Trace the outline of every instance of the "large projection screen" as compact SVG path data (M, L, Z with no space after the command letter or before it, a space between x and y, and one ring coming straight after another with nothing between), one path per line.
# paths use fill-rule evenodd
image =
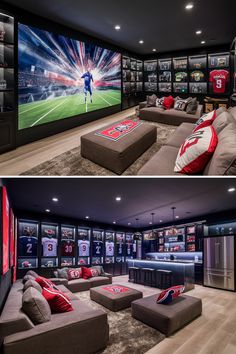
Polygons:
M18 26L18 96L18 126L19 130L32 127L97 110L121 104L121 54L95 45L94 43L83 42L39 29L34 27L19 23Z

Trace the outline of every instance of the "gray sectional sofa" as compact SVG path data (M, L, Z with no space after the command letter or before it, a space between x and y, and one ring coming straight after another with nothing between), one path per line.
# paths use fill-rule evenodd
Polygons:
M139 118L143 120L151 121L159 123L167 124L177 126L184 122L191 123L195 124L197 120L201 117L203 109L203 106L199 104L198 107L196 114L187 114L186 111L179 111L172 108L173 109L165 110L164 108L154 107L146 107L147 103L146 100L145 102L141 102L139 105Z
M63 285L57 286L61 291L65 292L71 301L74 310L70 312L51 314L51 321L40 324L34 325L27 315L22 310L23 283L19 280L13 284L4 308L0 318L0 338L3 350L3 354L49 354L53 353L62 354L71 354L78 353L83 354L94 353L105 348L109 339L109 326L107 320L107 314L102 310L96 310L91 308L84 302L80 300Z
M201 174L214 176L217 175L236 175L236 107L230 107L227 111L220 108L217 112L218 115L213 124L218 136L218 145L211 159ZM180 125L166 143L139 171L137 175L148 176L171 175L180 176L181 174L174 172L174 168L179 149L185 138L191 134L195 126L193 123L185 122Z

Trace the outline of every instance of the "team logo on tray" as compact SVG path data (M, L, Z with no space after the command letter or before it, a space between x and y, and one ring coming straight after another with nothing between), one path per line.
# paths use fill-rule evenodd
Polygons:
M104 137L111 140L116 141L128 134L130 133L136 128L142 124L140 121L126 120L125 120L110 127L102 131L95 133L95 135L103 136Z
M123 293L128 291L130 290L126 287L118 286L111 285L113 286L109 286L102 288L105 290L110 292L111 293L116 294Z

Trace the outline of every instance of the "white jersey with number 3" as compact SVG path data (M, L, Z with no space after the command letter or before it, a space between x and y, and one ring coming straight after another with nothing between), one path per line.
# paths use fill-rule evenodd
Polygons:
M53 257L57 256L57 239L44 237L43 239L42 237L43 252L43 256L46 257Z

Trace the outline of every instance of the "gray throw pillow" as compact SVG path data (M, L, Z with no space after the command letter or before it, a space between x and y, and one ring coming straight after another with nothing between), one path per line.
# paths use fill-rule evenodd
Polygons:
M23 282L24 285L28 280L36 280L34 279L36 278L31 275L25 275L23 278L22 282Z
M99 276L104 274L104 270L102 266L94 266L91 268L97 269L98 273Z
M150 96L147 96L147 107L155 107L156 105L157 96L154 94Z
M23 291L25 291L30 287L32 287L39 291L40 293L42 292L42 288L41 287L36 281L32 280L29 280L24 284Z
M37 278L39 275L35 272L36 271L30 270L25 274L27 275L34 276L32 277Z
M186 109L186 113L189 114L196 114L198 106L197 98L190 98L192 99L188 100L187 108Z
M58 278L68 279L68 269L70 268L66 267L65 268L59 269L58 270L57 268Z
M217 135L229 124L231 117L230 113L226 112L221 113L220 115L216 117L212 124L212 125L215 130L217 134Z
M35 325L43 323L50 321L51 317L51 312L50 307L47 301L39 291L32 287L30 287L23 293L22 302L22 308L23 310Z

